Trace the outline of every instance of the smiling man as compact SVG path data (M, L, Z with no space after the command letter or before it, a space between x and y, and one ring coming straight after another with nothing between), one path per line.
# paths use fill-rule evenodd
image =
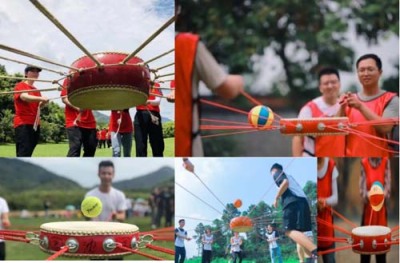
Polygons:
M335 116L340 107L338 102L340 87L340 78L338 70L334 68L324 68L318 72L319 84L319 89L322 95L308 102L301 110L298 116L299 119L303 119L323 117L330 117ZM292 140L292 152L293 156L323 156L340 157L344 156L344 136L294 136ZM332 147L333 144L336 147Z
M27 66L25 69L25 76L26 80L17 83L14 89L14 100L15 113L14 120L15 137L16 145L16 157L31 157L36 146L39 140L40 132L40 123L39 125L40 115L39 108L49 102L49 99L41 94L33 85L35 80L39 78L39 74L42 69L35 66Z
M367 54L362 56L357 60L356 65L359 82L362 86L362 90L355 94L348 93L341 96L340 101L340 109L338 113L339 116L347 116L350 123L362 123L367 121L376 123L381 125L359 125L352 128L363 135L362 137L352 132L346 136L346 156L354 157L367 156L381 157L390 155L390 149L386 140L393 131L395 123L394 119L398 120L399 114L399 98L395 93L383 91L379 85L379 81L382 74L382 63L380 58L374 54ZM370 135L366 140L365 135Z

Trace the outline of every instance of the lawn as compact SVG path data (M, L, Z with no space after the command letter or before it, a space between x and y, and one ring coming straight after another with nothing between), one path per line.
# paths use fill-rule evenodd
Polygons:
M38 245L22 243L23 242L6 241L6 260L44 260L50 256L50 255L41 251ZM24 219L18 218L11 218L12 225L12 229L17 230L27 230L38 231L41 224L48 222L65 221L64 219L51 218L53 219L39 218ZM129 223L137 225L141 231L146 231L150 230L150 217L135 217L127 220L126 223ZM148 249L140 249L140 251L160 257L169 260L173 260L173 256L168 254ZM175 248L173 242L160 241L156 241L152 244L171 249ZM131 255L124 257L124 260L147 260L147 258L139 255ZM75 258L59 257L57 260L74 260ZM82 258L76 258L77 260L82 260Z
M32 157L66 157L68 150L68 142L62 143L54 144L56 143L38 144L34 152ZM15 148L15 144L0 144L0 157L16 157ZM164 140L165 144L164 157L174 157L174 138L165 138ZM112 157L112 148L105 148L99 149L99 147L96 151L95 157ZM133 140L131 155L133 157L135 157L135 143ZM150 158L152 155L151 148L148 144L148 152Z

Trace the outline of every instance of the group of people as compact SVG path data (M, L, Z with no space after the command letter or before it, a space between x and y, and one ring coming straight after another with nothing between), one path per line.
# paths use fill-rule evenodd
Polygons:
M162 158L164 150L164 144L160 106L161 98L155 95L162 95L161 90L157 88L160 84L156 83L150 89L150 95L145 104L136 106L136 113L133 122L130 116L129 109L112 110L111 113L108 131L101 131L99 137L97 136L96 125L96 120L91 109L81 109L71 103L68 98L67 90L68 80L65 79L61 93L62 102L65 104L65 123L69 145L69 150L66 157L79 157L83 148L83 157L94 157L99 141L100 148L106 144L107 140L107 134L112 145L112 157L120 157L122 152L124 157L131 157L133 130L135 130L134 136L136 148L136 156L141 157L147 157L147 145L149 140L152 150L153 156ZM25 69L25 80L18 83L15 87L14 101L15 111L14 123L16 143L16 157L30 157L39 141L40 133L40 108L45 106L50 101L47 97L42 95L34 86L35 80L39 78L39 74L42 69L35 66L27 66Z
M154 188L149 199L149 204L151 209L152 219L152 228L154 229L160 227L162 224L162 218L165 217L164 226L168 227L172 226L172 222L174 214L175 200L175 196L174 189L171 185L163 188L158 187Z

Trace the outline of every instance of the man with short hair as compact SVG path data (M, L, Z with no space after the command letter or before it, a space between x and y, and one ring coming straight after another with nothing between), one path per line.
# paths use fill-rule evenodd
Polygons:
M125 194L123 192L112 187L112 182L115 176L115 171L113 162L107 160L99 162L98 174L100 181L100 185L86 193L85 197L92 196L96 197L100 199L102 203L102 211L98 217L94 218L94 220L101 221L117 221L121 222L125 220L125 210L127 209L125 200L126 200Z
M298 116L299 119L319 118L326 117L331 117L335 116L340 107L338 101L340 86L340 76L338 70L334 68L327 67L320 70L318 74L319 84L319 90L322 95L308 102L301 110ZM295 135L292 140L292 152L293 156L321 156L340 157L344 156L344 143L345 137L340 135L332 136L325 135L321 136L307 136Z
M49 102L49 99L41 94L34 85L35 80L39 78L39 74L42 69L35 66L27 66L25 69L25 77L27 79L17 83L14 89L14 104L15 110L14 123L16 147L16 157L31 157L40 137L40 107L42 107Z
M184 240L190 241L191 239L188 235L186 230L184 230L185 223L185 219L180 219L179 222L179 227L175 229L175 263L183 263L185 260L186 255L186 251L184 243Z
M345 152L346 156L353 157L369 156L378 157L389 156L391 151L386 140L389 136L395 126L395 122L399 117L399 98L395 93L383 91L379 85L379 81L382 74L382 63L380 58L374 54L367 54L362 56L357 60L356 65L359 82L362 86L362 90L356 94L348 93L342 95L339 102L341 106L338 112L337 116L347 116L350 123L360 123L373 122L379 125L357 125L351 128L357 131L349 133L346 137L346 147Z
M0 230L9 228L11 225L8 215L9 213L9 209L6 201L4 198L0 197ZM0 239L0 260L5 260L6 253L5 244L4 240Z
M312 256L306 260L309 262L314 262L317 258L317 246L302 232L306 231L310 231L312 227L311 222L311 213L305 193L293 177L284 173L282 165L276 163L271 166L270 173L278 187L278 191L273 205L276 209L278 205L278 201L281 197L281 202L283 209L283 226L285 231L285 235L292 239L295 242L299 244L306 249L306 253Z

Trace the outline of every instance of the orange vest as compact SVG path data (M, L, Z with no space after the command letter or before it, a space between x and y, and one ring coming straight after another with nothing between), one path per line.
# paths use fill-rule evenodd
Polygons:
M327 171L322 179L318 178L317 197L320 198L329 198L332 194L332 173L335 166L335 162L331 159L329 159ZM333 227L330 227L324 224L318 222L317 227L318 237L334 237L334 231ZM330 205L321 210L318 210L318 215L317 213L318 218L332 224L333 226L333 218ZM318 241L318 247L327 248L331 247L334 241Z
M366 183L367 191L369 191L371 187L374 182L379 181L385 188L385 175L388 158L382 158L381 162L378 167L372 167L367 158L363 158L361 162L365 172L366 179ZM385 203L380 211L374 211L369 203L364 205L363 221L362 225L378 225L387 226L387 215Z
M193 130L192 132L193 118L192 77L198 41L199 41L199 36L188 33L181 33L176 36L175 41L175 79L178 92L176 92L175 109L175 156L186 157L192 156L192 148Z
M328 136L322 135L324 136L315 136L315 157L344 157L345 141L345 136L341 135L333 136ZM311 109L312 117L315 118L322 117L326 117L325 115L313 101L311 101L306 105Z
M388 147L388 143L379 139L371 138L373 137L367 138L361 134L361 135L351 133L346 136L346 156L353 157L367 156L378 157L389 156ZM366 106L377 115L382 116L385 108L390 101L396 94L390 92L386 92L377 98L370 101L363 101L364 105ZM350 123L365 122L366 118L362 115L360 111L350 108L346 108L346 116L348 116ZM359 125L352 128L355 129L353 130L371 135L374 137L381 137L372 125ZM358 136L362 136L361 138Z

